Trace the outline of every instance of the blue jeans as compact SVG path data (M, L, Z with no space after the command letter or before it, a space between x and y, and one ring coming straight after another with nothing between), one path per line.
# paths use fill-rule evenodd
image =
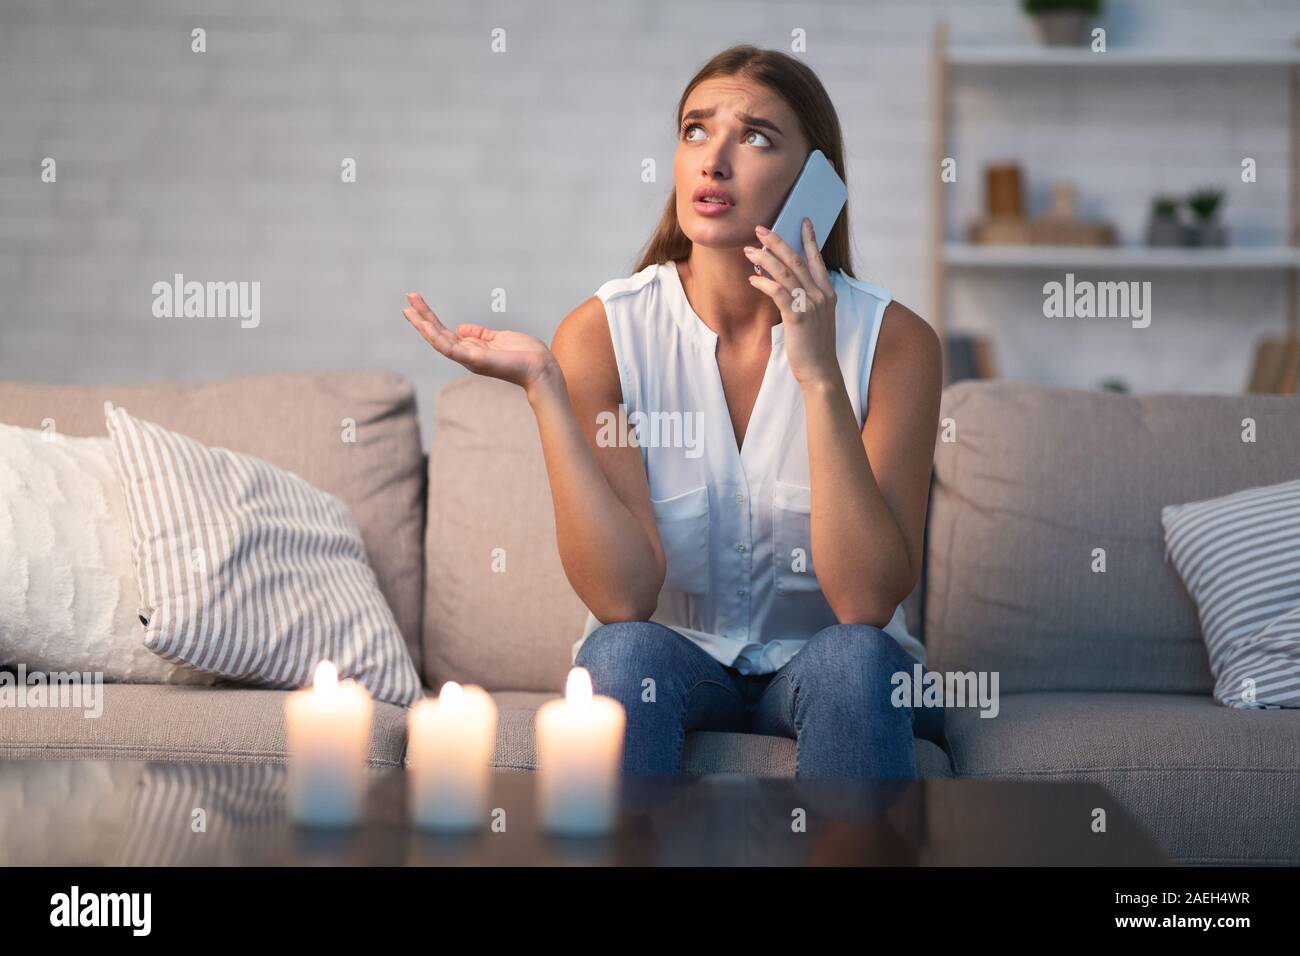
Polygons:
M623 770L628 774L679 774L686 732L697 730L744 732L788 737L796 741L796 777L841 777L875 779L913 779L916 775L913 733L938 741L942 733L943 707L913 707L893 705L891 675L903 670L911 681L915 659L880 627L840 623L820 630L786 664L773 674L746 675L720 663L686 636L656 621L606 623L592 632L579 649L575 664L589 670L595 691L620 701L627 715Z

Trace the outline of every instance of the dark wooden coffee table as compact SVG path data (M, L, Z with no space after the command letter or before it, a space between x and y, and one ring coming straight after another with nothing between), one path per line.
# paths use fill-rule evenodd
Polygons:
M286 817L285 768L274 764L0 760L0 865L387 865L626 865L631 866L904 865L1167 865L1171 863L1149 836L1102 787L1091 784L972 780L930 780L898 783L751 777L737 774L628 778L623 783L619 827L609 838L564 838L540 833L535 820L535 775L528 771L496 770L491 805L503 811L504 830L461 836L431 835L407 824L404 771L372 770L364 817L357 828L322 832L294 826ZM1097 811L1105 811L1104 832L1093 829Z

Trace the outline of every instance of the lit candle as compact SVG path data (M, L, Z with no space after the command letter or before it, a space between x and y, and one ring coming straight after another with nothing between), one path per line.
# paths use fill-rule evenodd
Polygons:
M315 669L313 687L292 692L286 697L285 714L289 762L288 791L291 818L298 822L313 826L343 826L355 821L360 815L365 786L365 767L370 738L373 705L368 690L351 679L339 683L336 665L322 660Z
M550 832L568 835L588 835L609 833L615 825L622 763L626 717L621 703L607 696L593 694L589 671L577 666L569 672L564 699L547 701L537 710L535 725L540 815L544 827Z
M485 823L497 726L497 708L491 696L481 687L447 682L442 687L437 699L422 699L410 709L408 717L408 800L411 818L416 825L427 829L460 831L477 829Z

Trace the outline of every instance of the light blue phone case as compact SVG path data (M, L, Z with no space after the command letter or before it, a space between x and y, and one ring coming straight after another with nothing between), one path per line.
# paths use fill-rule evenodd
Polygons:
M847 199L847 187L821 150L815 150L810 153L771 230L806 259L801 229L803 217L809 217L813 224L818 249L822 248ZM756 271L766 275L765 271L755 266Z

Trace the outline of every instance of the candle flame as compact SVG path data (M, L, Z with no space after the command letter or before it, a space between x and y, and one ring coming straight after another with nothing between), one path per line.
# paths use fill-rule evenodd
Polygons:
M454 681L448 681L443 684L439 694L439 702L441 704L453 707L460 705L463 701L465 695L462 685Z
M591 702L593 693L592 684L589 672L584 667L573 667L569 672L566 683L566 699L570 704L583 705Z
M332 693L338 688L338 672L336 666L328 660L323 660L318 663L314 673L314 688L317 692Z

